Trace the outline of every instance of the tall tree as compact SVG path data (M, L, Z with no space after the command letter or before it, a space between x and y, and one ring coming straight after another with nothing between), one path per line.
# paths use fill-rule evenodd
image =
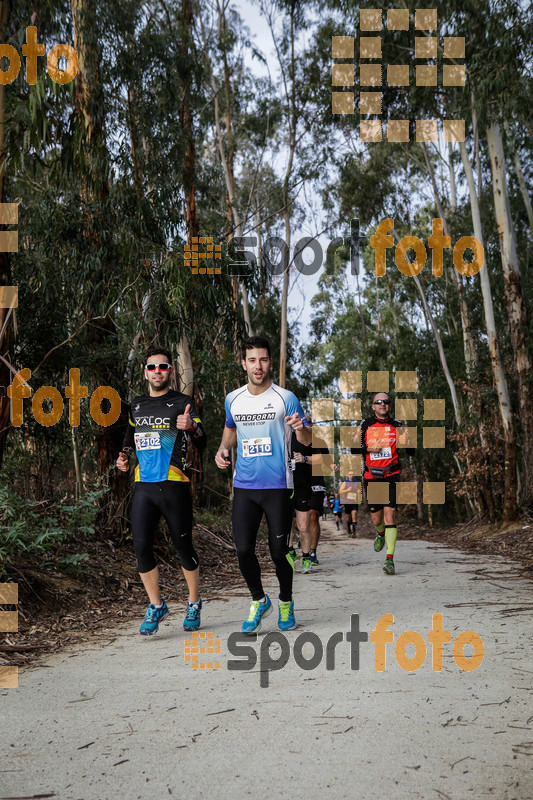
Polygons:
M0 307L0 379L0 385L7 386L11 383L11 372L7 363L10 359L11 339L11 333L10 318L13 310L5 307ZM6 194L5 190L7 165L6 118L6 84L0 84L0 203L6 203ZM7 397L3 393L0 399L0 466L2 462L5 445L10 422L10 405ZM0 42L4 43L8 37L8 29L11 12L11 0L0 0ZM10 253L6 252L0 252L0 287L12 285Z
M487 139L491 166L495 213L498 230L503 273L505 284L505 296L514 355L518 387L522 441L523 486L522 490L524 500L530 501L533 497L533 487L530 483L533 479L533 420L528 412L533 402L532 363L528 348L527 336L529 328L528 314L522 290L522 282L517 253L515 232L511 216L502 139L499 125L494 123L487 127Z
M504 437L505 459L505 480L503 517L505 521L514 519L516 515L516 442L508 386L500 355L490 282L489 267L487 261L479 275L483 304L485 324L487 334L493 380L497 392L498 404ZM475 237L484 247L484 241L479 203L475 185L473 172L465 144L460 143L460 152L467 182Z

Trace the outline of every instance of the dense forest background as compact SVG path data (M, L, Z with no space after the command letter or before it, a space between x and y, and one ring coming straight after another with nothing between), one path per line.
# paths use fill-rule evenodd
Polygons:
M7 388L18 369L31 368L30 387L55 386L62 394L74 367L91 394L100 385L115 387L124 402L121 417L112 427L97 426L83 400L80 426L70 426L67 403L61 420L50 428L36 423L27 399L23 426L11 426L9 399L0 397L0 573L23 551L37 552L74 534L118 539L127 532L131 480L113 468L124 430L128 399L143 390L142 366L145 349L158 342L173 352L177 387L193 396L210 440L202 461L193 453L193 487L198 508L226 509L231 485L212 460L223 428L223 396L243 381L238 348L247 331L268 336L274 348L274 379L296 392L310 410L312 397L340 398L339 373L343 370L419 370L419 398L446 398L446 448L418 450L406 467L411 479L447 482L446 505L413 509L420 519L514 521L531 506L533 487L533 387L531 338L533 233L531 190L533 170L533 7L517 0L446 0L413 4L409 8L438 8L440 65L442 35L466 36L466 87L383 89L383 116L401 120L459 118L466 120L466 143L363 143L359 136L359 115L331 114L331 36L353 34L359 54L359 8L374 8L375 2L264 0L255 3L261 26L272 34L272 57L260 52L232 2L181 0L39 0L0 0L0 37L21 51L28 25L35 25L46 50L63 41L77 49L80 71L69 85L53 83L40 57L36 84L27 84L24 57L17 80L0 88L0 202L19 204L19 252L0 254L0 285L19 285L18 309L0 309L0 384ZM442 278L432 276L430 259L421 274L409 278L396 269L390 251L386 276L376 278L369 238L382 218L394 218L396 235L429 238L432 218L440 217L453 244L463 236L475 235L485 247L485 267L471 278L458 274L447 251ZM289 287L301 277L294 265L295 246L313 213L330 236L347 234L351 218L361 220L361 274L351 276L348 247L341 247L322 267L308 326L297 328L288 311ZM206 234L222 245L221 275L195 275L184 264L184 245ZM383 62L414 64L414 21L409 29L384 38ZM254 237L258 245L248 246L249 276L231 274L242 237ZM272 235L282 238L277 264L261 246Z

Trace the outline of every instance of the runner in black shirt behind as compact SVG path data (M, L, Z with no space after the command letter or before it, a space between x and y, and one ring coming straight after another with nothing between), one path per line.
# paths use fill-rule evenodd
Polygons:
M294 503L296 518L296 524L299 532L302 551L302 573L309 573L313 565L318 566L319 562L316 555L316 551L320 535L320 516L322 512L326 489L323 475L313 475L313 466L319 465L328 460L329 451L322 440L315 437L315 443L324 446L318 447L300 444L293 433L291 441L291 453L295 464L294 475ZM297 557L295 551L291 547L290 556L295 562ZM330 468L334 470L338 469L330 458L331 463Z

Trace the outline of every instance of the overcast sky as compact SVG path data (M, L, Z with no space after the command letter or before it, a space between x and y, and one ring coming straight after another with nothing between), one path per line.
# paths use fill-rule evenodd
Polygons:
M309 276L300 274L292 269L291 276L291 287L289 295L289 326L298 320L300 324L300 341L305 341L311 317L311 299L318 290L318 281L324 265L317 274ZM267 60L273 79L277 74L277 59L268 25L260 13L258 7L247 0L234 0L233 5L239 10L244 22L250 30L252 38L257 48L261 50ZM294 245L302 236L313 236L325 227L323 217L321 199L307 192L307 197L300 193L299 200L305 208L306 198L310 203L307 209L309 213L302 230L295 229L291 233ZM332 237L349 234L349 220L329 235L316 237L323 250L325 262L326 249ZM267 68L251 56L246 61L247 66L257 75L268 75ZM308 249L303 255L305 263L311 261L311 254ZM280 175L286 165L282 159L277 162ZM348 279L351 288L355 289L355 278L349 275Z

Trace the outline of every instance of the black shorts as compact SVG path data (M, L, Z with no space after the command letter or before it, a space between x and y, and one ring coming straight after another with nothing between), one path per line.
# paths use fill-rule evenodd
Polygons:
M351 515L352 510L353 511L357 511L358 509L358 505L356 504L344 504L343 507L344 513L347 515Z
M312 485L310 489L309 506L310 509L322 512L324 508L323 502L324 502L325 491L325 487L319 485L315 485L318 487L314 490Z
M386 507L393 508L393 509L397 508L396 495L396 485L400 479L400 473L388 476L388 479L371 479L363 478L363 486L368 503L368 484L388 484L389 488L389 499L387 503L379 504L377 503L369 504L369 509L372 514Z
M310 505L310 491L308 487L295 487L294 490L293 500L294 504L294 510L305 512L309 511Z

